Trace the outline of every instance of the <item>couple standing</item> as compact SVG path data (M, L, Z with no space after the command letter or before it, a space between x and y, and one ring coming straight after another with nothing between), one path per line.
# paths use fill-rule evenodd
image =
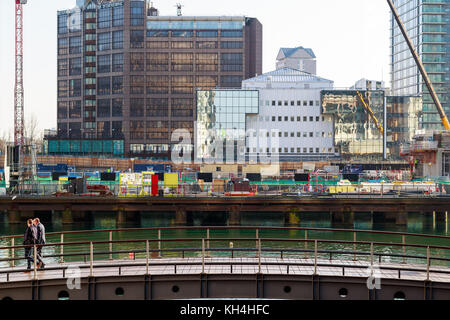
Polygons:
M36 253L37 265L38 269L46 267L42 259L41 250L42 252L42 245L46 243L45 236L45 229L44 225L40 223L39 217L34 219L27 219L27 228L25 232L23 245L26 245L25 250L25 257L27 260L27 271L31 270L31 264L34 263L33 252L34 245L36 245Z

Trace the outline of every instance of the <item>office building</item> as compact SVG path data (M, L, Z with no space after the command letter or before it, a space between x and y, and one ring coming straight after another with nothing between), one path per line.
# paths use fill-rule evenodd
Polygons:
M339 90L322 90L321 97L322 113L332 117L334 132L334 144L343 160L375 161L379 161L386 158L385 133L386 132L385 123L385 94L383 90L373 91ZM370 107L379 126L375 122L359 97L358 92L361 94L366 104Z
M442 104L448 116L450 116L449 88L450 82L450 54L449 50L450 36L450 21L449 0L435 0L431 1L419 0L394 0L395 5L413 43L417 50ZM390 23L391 31L391 88L393 96L414 96L423 95L423 113L420 118L420 126L424 129L443 129L439 115L402 34L393 16Z
M322 114L320 102L321 90L333 88L333 81L291 68L282 68L250 79L244 80L242 86L243 90L259 90L259 113L247 116L247 129L253 137L247 137L247 153L250 158L256 159L263 155L278 154L279 161L308 161L332 159L336 157L333 141L333 125L331 116ZM265 143L264 135L270 138ZM261 139L263 143L255 143Z
M160 160L169 160L171 152L171 136L176 129L188 129L192 134L196 117L195 89L240 88L242 80L262 73L262 26L257 19L240 16L189 17L185 16L160 16L159 11L144 0L120 0L104 1L86 0L73 10L58 11L58 119L57 136L47 137L46 146L48 154L106 155L138 157Z

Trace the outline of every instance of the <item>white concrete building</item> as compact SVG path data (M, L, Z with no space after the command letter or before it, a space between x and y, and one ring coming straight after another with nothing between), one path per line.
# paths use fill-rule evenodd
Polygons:
M306 72L315 75L317 72L317 66L316 57L312 49L300 47L293 48L281 48L277 56L276 69L290 68Z
M246 129L254 131L246 139L247 154L250 156L279 153L280 161L310 161L335 158L332 116L321 115L321 90L333 88L333 81L329 80L297 70L284 68L243 81L241 89L257 89L259 93L259 115L246 115ZM260 143L264 135L269 138L267 144Z

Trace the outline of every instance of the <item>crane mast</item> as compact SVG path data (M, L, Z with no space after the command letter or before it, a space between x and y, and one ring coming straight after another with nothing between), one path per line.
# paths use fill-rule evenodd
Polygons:
M446 130L450 130L450 124L448 119L437 95L430 80L422 62L415 48L397 11L392 1L393 0L387 0L392 12L394 17L409 48L419 70L425 82L431 96L437 109L444 127Z
M28 2L25 0L15 0L15 76L14 105L14 143L19 149L19 167L14 169L19 172L22 170L24 158L24 97L23 74L23 5ZM20 178L20 172L19 174L19 180Z

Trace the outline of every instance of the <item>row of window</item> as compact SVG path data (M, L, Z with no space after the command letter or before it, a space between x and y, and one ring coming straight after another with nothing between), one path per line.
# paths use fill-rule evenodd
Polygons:
M198 31L188 30L180 31L158 30L147 30L147 37L175 37L192 38L195 36L199 38L216 38L220 37L225 38L243 38L243 31L241 30L226 31L222 30L220 33L216 30L212 31Z
M279 122L289 122L287 121L296 122L294 121L300 122L302 121L302 117L300 116L277 116L279 117L274 116L270 117L271 116L259 116L259 121L261 122L265 121L266 122L270 122L270 121L274 122L278 121ZM303 116L303 121L304 122L326 122L325 117L315 116L317 117L311 116Z
M333 133L331 132L301 132L278 132L278 137L281 138L283 137L288 138L296 138L294 137L301 138L315 138L313 137L320 138L333 137ZM256 138L258 133L254 132L253 132L252 136ZM270 137L270 132L265 132L266 137ZM277 136L276 132L272 132L272 137L276 137ZM263 135L264 137L264 133L260 133L261 138Z
M270 101L268 100L261 102L261 105L270 106L320 106L320 101L318 100L315 101L311 100L307 101L303 101L299 100L295 101L291 100L291 101L284 100L286 101L277 100L279 101L273 100Z
M295 148L290 148L284 147L286 148L278 148L278 153L292 153L290 154L298 153L296 154L305 153L303 154L312 153L333 153L333 148L302 148L299 147ZM271 153L277 153L275 148L266 148L266 152L263 148L256 149L258 148L247 148L247 153L251 153L249 152L255 153L259 152L260 153L265 153L269 154L271 149ZM338 152L337 150L334 152Z

